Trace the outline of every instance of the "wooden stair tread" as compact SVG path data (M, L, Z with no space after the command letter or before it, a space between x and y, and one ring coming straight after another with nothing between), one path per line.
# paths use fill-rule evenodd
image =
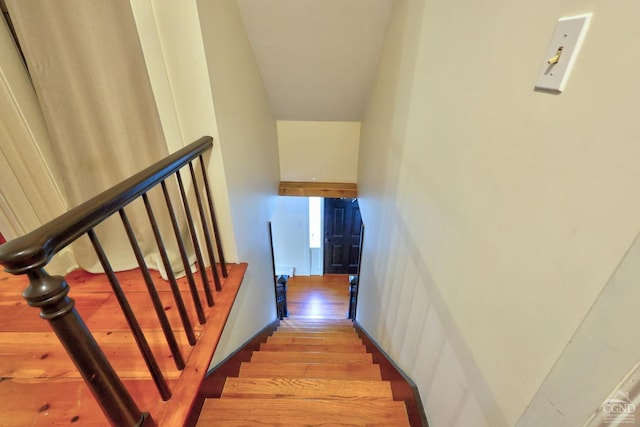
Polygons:
M353 325L324 325L317 323L312 324L292 325L283 324L281 323L277 330L284 331L291 331L299 329L302 329L307 332L346 332L351 331L355 332L355 329L353 329Z
M312 334L335 335L343 334L352 335L354 334L357 335L353 328L324 328L320 327L300 328L294 328L284 327L280 326L277 331L274 332L274 334L282 333L285 334Z
M298 327L284 327L280 326L276 332L291 333L297 332L298 333L314 333L331 334L350 333L352 334L356 332L352 327L348 327L330 328L318 326L314 327L306 327L302 328Z
M334 328L330 329L317 327L313 328L281 327L272 335L282 335L286 336L290 335L294 336L301 335L305 336L310 335L314 336L317 335L321 336L326 335L358 335L352 327L341 329Z
M262 378L324 378L343 379L366 380L381 380L381 373L378 365L363 363L291 363L269 362L243 362L240 369L239 377Z
M344 323L341 322L337 323L308 322L291 322L283 323L287 321L282 320L279 327L280 329L291 328L320 328L328 330L353 330L353 325L351 321Z
M384 399L393 400L390 382L376 381L327 379L255 378L242 378L228 377L223 390L222 397L249 398L312 398L335 399L352 399L356 400L367 399Z
M305 352L283 351L278 352L272 351L267 351L263 352L252 352L251 362L286 362L294 363L298 362L309 363L329 363L333 362L340 363L372 363L373 359L371 353L321 353Z
M319 320L311 321L307 321L293 320L283 319L280 323L280 327L295 328L311 328L322 327L340 329L346 329L348 328L353 329L353 324L351 320L341 321L317 321Z
M299 336L290 337L286 336L275 335L267 338L267 343L280 344L295 344L318 345L350 344L361 345L362 343L361 339L356 336L346 336L348 337L338 336L331 337L323 336L324 337L306 336L303 337Z
M349 319L324 319L302 318L298 318L290 317L282 320L281 324L286 325L330 325L353 326L353 321Z
M337 353L366 353L366 347L361 344L338 344L334 345L330 344L321 345L307 344L278 344L264 343L260 345L260 351L283 351L306 352Z
M424 424L422 419L415 417L416 405L403 387L398 394L397 377L389 374L389 363L373 350L366 334L361 334L349 319L320 319L293 317L278 321L277 325L266 328L243 349L210 376L203 396L204 401L197 425L236 426L256 425L275 426L416 426ZM311 313L309 305L302 297L297 302L292 298L289 309L294 312ZM291 308L294 302L299 305L300 310Z
M404 403L397 401L375 400L357 400L291 399L245 399L224 398L206 400L197 426L221 426L225 427L234 426L259 425L270 426L311 426L315 425L352 426L377 426L392 427L409 426L408 419Z

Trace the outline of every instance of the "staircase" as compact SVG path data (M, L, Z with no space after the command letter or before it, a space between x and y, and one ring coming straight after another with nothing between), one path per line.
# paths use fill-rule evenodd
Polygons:
M334 319L296 319L281 321L279 328L261 344L259 351L254 351L249 362L242 362L238 376L227 378L220 398L210 398L205 401L197 426L243 426L250 425L295 426L323 425L410 426L404 401L393 401L391 383L382 380L380 369L353 328L351 321Z

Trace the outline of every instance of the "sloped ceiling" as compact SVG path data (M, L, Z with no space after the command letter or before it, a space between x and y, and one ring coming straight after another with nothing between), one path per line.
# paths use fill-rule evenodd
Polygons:
M393 0L237 0L248 37L256 57L275 117L279 120L334 121L360 121L366 99L375 75Z

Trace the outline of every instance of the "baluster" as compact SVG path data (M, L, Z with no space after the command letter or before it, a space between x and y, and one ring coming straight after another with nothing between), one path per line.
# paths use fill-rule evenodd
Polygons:
M185 363L172 330L156 288L150 274L134 233L124 209L120 209L119 212L129 240L142 274L157 316L175 362L177 369L181 370L185 367Z
M150 420L149 416L140 411L74 307L74 300L68 297L69 287L63 277L57 276L50 276L42 267L27 271L30 282L28 287L23 294L29 305L41 309L40 317L47 320L81 374L105 415L113 425L132 426L143 425Z
M142 196L145 207L161 257L164 267L166 271L170 286L173 295L188 341L191 346L195 345L196 340L192 326L179 288L165 247L163 241L157 222L147 195L145 192Z
M186 192L184 188L183 182L179 171L177 171L176 175L178 182L182 200L189 227L190 234L196 256L199 271L201 276L202 282L204 288L208 306L210 307L214 305L213 297L206 271L202 254L199 244L196 230Z
M93 229L87 233L102 266L106 274L127 322L131 330L135 340L141 352L146 365L161 396L164 401L170 399L171 393L164 377L150 348L145 336L113 270L107 257Z
M223 277L228 278L228 272L226 267L226 263L219 230L214 208L212 195L206 171L204 160L202 154L199 157L202 174L210 213L212 224L214 237L218 253L218 256L221 267Z
M183 264L196 311L200 324L204 324L206 319L202 305L191 268L186 250L180 231L176 216L165 181L162 181L161 184L165 200L170 217L175 236Z
M192 180L200 217L207 250L211 266L215 287L217 291L221 291L222 288L219 276L217 271L217 267L210 234L209 227L202 201L201 195L197 183L197 181L192 162L189 162L189 168Z

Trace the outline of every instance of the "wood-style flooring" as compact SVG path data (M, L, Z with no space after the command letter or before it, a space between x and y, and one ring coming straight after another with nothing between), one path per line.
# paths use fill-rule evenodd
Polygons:
M203 377L229 311L246 270L246 264L236 265L228 264L229 278L223 281L223 291L215 293L216 306L205 309L208 323L200 325L194 312L192 299L185 279L177 279L196 337L203 344L192 348L187 341L172 294L166 281L162 280L157 272L150 271L186 364L183 371L177 369L167 345L139 270L120 272L116 274L146 336L152 350L173 394L171 401L163 403L155 387L105 275L75 271L65 277L71 288L69 296L75 300L75 307L139 407L152 413L156 422L178 416L184 417L190 406L179 403L188 392L181 384L190 382L195 389ZM26 276L14 276L0 270L0 426L72 425L109 425L107 420L71 360L46 321L40 318L37 309L29 306L21 295L28 283ZM198 281L202 302L206 306L202 284ZM163 425L183 425L167 422Z
M47 424L106 425L106 420L75 367L47 323L38 316L38 310L28 305L21 295L27 284L25 276L14 276L0 271L0 425L43 425ZM76 307L139 406L145 410L155 407L160 399L113 295L105 276L76 271L66 277L72 289L70 295L76 302ZM347 319L349 292L348 275L330 275L322 277L292 277L288 282L289 333L304 332L306 320L321 319ZM138 320L146 331L149 343L158 357L158 362L172 389L184 373L176 370L154 314L139 270L116 273L123 288L138 315ZM176 332L179 345L189 365L192 348L188 345L169 288L156 272L152 272L153 281L157 284L167 315ZM264 344L274 349L284 345L287 337L295 340L300 351L310 344L293 336L288 337L284 334L279 338ZM191 313L193 304L183 278L178 284L185 290L183 298ZM191 320L197 336L203 332L203 328L192 313ZM226 297L223 292L216 301L216 308L232 303L223 301ZM348 357L363 357L362 353L344 354L339 361L344 364ZM243 274L245 267L231 265L231 275L237 270ZM340 371L339 366L326 366L329 372ZM209 316L218 317L214 312Z
M325 275L323 276L296 276L289 278L287 285L287 302L289 315L287 319L346 319L348 314L349 296L349 275Z

